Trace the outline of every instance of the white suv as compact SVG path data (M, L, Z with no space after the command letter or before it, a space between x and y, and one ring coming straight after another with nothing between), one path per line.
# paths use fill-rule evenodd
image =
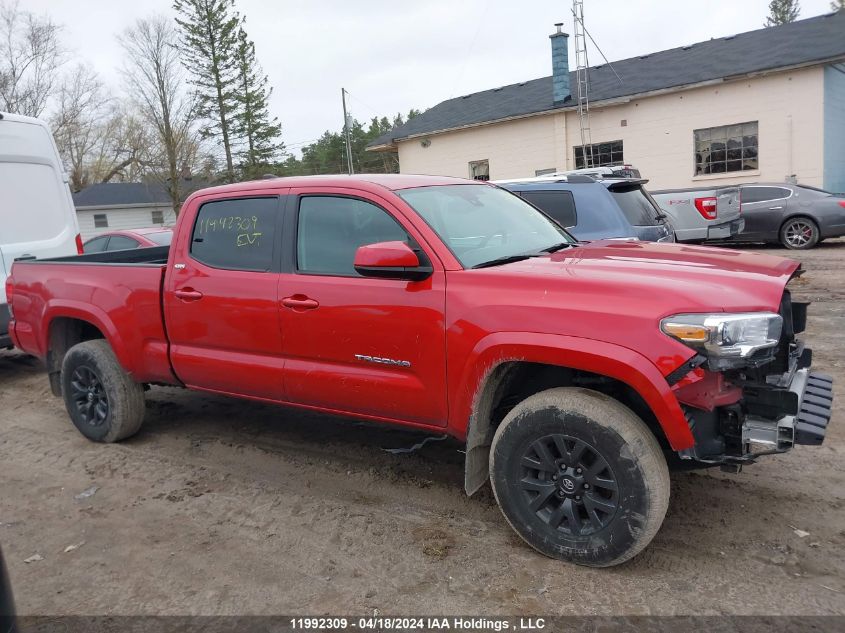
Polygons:
M6 299L5 282L15 258L30 256L40 258L64 256L82 253L82 244L77 219L66 177L55 143L47 125L38 119L0 112L0 190L2 194L0 240L0 348L12 346L8 331L9 313Z

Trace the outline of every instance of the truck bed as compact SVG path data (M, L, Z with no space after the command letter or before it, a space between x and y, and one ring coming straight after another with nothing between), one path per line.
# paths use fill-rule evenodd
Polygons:
M175 383L168 358L168 345L162 313L162 287L169 247L165 246L46 259L17 260L11 270L16 300L15 306L13 339L17 339L18 346L49 362L50 328L72 327L75 318L90 321L109 342L122 365L137 381Z
M169 254L170 246L156 246L158 247L141 248L76 255L45 259L19 259L15 261L40 264L44 263L89 264L124 264L133 265L146 264L159 266L166 264Z

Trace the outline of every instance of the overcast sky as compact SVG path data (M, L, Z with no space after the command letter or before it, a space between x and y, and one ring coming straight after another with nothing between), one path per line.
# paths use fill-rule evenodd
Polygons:
M563 0L299 0L235 0L245 18L248 35L255 41L258 57L273 86L272 111L282 121L284 142L294 151L326 130L342 127L340 90L343 86L352 94L347 106L358 120L433 106L449 97L551 75L549 35L555 22L564 22L564 31L572 33L571 3ZM610 61L760 28L767 13L768 0L584 0L586 27ZM63 42L76 56L90 62L109 86L118 91L121 51L114 38L135 19L155 13L172 14L171 0L24 0L20 7L48 15L64 26ZM801 19L829 12L830 0L801 0ZM595 47L588 49L591 64L603 63Z

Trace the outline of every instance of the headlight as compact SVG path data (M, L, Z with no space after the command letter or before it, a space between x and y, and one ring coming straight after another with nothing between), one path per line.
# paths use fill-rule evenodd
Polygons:
M759 350L775 347L780 339L782 327L782 317L774 313L743 313L737 314L718 313L714 314L679 314L661 320L661 331L677 339L712 359L745 359Z

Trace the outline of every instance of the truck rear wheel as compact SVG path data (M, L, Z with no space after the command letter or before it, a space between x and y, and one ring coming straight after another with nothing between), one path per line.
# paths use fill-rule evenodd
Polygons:
M529 545L547 556L593 567L606 567L619 564L633 557L648 545L661 526L668 506L670 487L668 468L656 438L644 423L627 407L602 393L580 388L555 388L530 396L509 412L498 428L491 447L490 476L494 493L504 515L511 526Z
M115 442L130 437L138 431L143 421L145 410L143 386L133 381L120 365L106 340L99 339L82 342L74 346L67 352L62 365L61 380L63 397L69 414L74 425L88 439L99 442Z

